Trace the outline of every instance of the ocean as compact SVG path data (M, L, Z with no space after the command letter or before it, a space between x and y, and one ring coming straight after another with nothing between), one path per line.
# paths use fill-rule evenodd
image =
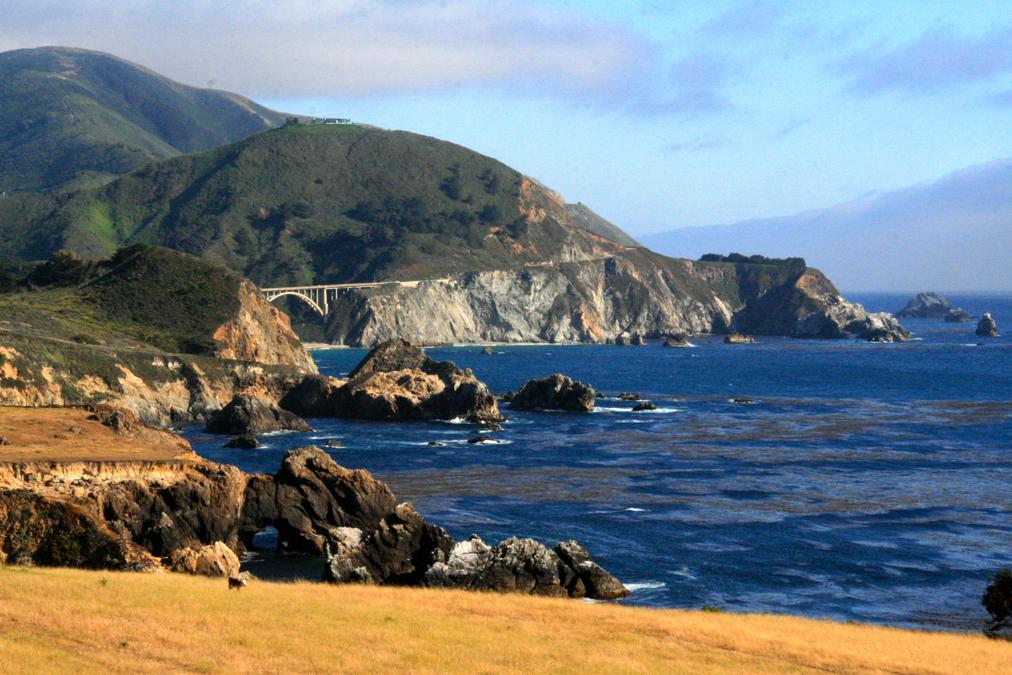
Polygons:
M250 471L274 472L288 449L335 439L344 447L327 449L342 466L368 469L426 517L460 539L476 533L491 543L515 534L551 543L572 537L582 542L599 562L634 590L624 603L657 607L718 607L729 611L770 612L934 629L980 629L986 616L978 601L991 573L1012 563L1012 296L949 296L974 316L990 311L1006 335L991 340L974 336L975 324L947 324L939 320L903 320L917 339L903 344L761 338L755 345L725 345L720 338L700 338L695 349L604 346L497 346L495 355L482 355L480 347L431 348L430 356L469 368L495 392L513 391L529 379L561 371L606 393L593 414L504 412L510 419L494 444L467 444L476 431L471 425L445 422L403 424L311 419L315 432L264 436L265 447L254 451L222 448L223 440L191 427L184 432L200 455ZM250 556L244 566L260 576L318 578L323 562L313 558L283 558L261 551ZM366 351L343 349L313 352L322 373L347 374ZM870 310L898 311L908 296L855 295ZM633 403L614 398L620 392L634 392L658 405L656 411L632 412ZM269 530L257 542L270 546Z

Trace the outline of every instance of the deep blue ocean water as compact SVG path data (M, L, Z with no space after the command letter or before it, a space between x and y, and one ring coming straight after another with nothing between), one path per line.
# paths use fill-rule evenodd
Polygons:
M328 419L311 420L315 433L268 435L264 449L249 451L222 449L222 440L189 428L186 435L200 454L250 471L275 472L287 449L335 438L345 447L329 450L342 466L369 469L428 518L459 538L475 533L492 542L517 533L547 542L574 537L634 591L624 603L667 607L718 606L732 611L773 612L931 628L977 629L986 617L978 602L989 574L1012 560L1012 297L952 296L952 300L975 316L990 310L1006 335L995 339L976 338L973 324L947 324L939 320L904 320L918 340L895 345L768 338L755 345L724 345L720 339L700 339L696 349L601 346L508 346L487 357L477 347L428 349L429 355L469 367L496 392L516 389L530 378L562 371L611 395L632 391L657 403L656 412L631 412L633 404L606 398L592 414L504 412L511 418L493 444L466 444L476 432L470 425L449 423L384 424ZM320 560L270 561L264 556L246 563L256 574L319 576ZM364 350L315 351L322 373L347 373L364 356ZM854 296L872 310L899 310L906 296ZM753 404L732 403L734 397L751 397Z

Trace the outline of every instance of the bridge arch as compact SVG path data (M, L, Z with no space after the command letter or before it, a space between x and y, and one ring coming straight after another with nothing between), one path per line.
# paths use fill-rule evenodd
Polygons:
M280 297L290 296L298 298L304 302L320 315L325 318L328 310L326 299L324 297L322 306L316 299L310 295L317 295L312 290L308 293L300 290L285 290L281 291L264 291L269 302L273 302Z

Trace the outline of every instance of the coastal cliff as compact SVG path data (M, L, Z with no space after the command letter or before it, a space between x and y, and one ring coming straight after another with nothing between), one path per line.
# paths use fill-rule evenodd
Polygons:
M0 406L60 406L107 402L132 411L146 424L162 426L203 418L224 405L240 391L251 389L278 396L305 373L316 373L316 365L293 331L287 316L269 304L256 287L234 272L177 252L159 248L135 247L123 249L107 261L87 264L71 256L56 256L32 274L27 290L0 295Z
M697 261L667 258L642 249L628 249L597 259L531 266L516 270L466 273L438 280L343 292L330 311L324 333L329 342L353 346L368 346L397 336L420 342L474 343L489 342L607 343L626 333L658 338L670 334L743 333L805 337L872 337L876 327L901 338L905 333L890 315L870 315L859 305L848 302L820 271L788 264L762 264Z

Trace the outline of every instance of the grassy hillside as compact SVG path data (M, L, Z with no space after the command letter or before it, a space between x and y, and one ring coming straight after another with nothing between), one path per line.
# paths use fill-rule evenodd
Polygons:
M189 87L168 79L142 67L107 54L77 49L49 47L0 53L0 192L62 188L99 183L137 168L150 161L214 147L282 123L284 115L227 92Z
M162 671L241 672L667 672L671 673L768 672L1012 673L1012 644L969 635L929 633L774 616L652 610L533 597L448 591L254 582L245 590L228 592L224 580L169 574L148 574L0 567L0 660L10 672L139 672Z
M189 256L165 249L139 247L124 250L109 260L80 267L78 283L73 283L78 273L66 272L70 284L57 283L35 291L0 294L0 328L47 338L54 338L82 344L153 348L170 352L210 354L214 349L212 336L216 328L233 318L239 307L239 289L242 279L238 274Z
M67 197L32 196L0 202L0 249L0 256L40 258L61 247L92 257L104 256L123 243L139 242L163 245L221 262L263 285L399 278L426 278L470 270L508 268L518 264L607 252L618 247L574 227L561 199L499 162L454 144L422 136L355 125L326 126L300 125L261 133L234 144L153 164L107 185Z

